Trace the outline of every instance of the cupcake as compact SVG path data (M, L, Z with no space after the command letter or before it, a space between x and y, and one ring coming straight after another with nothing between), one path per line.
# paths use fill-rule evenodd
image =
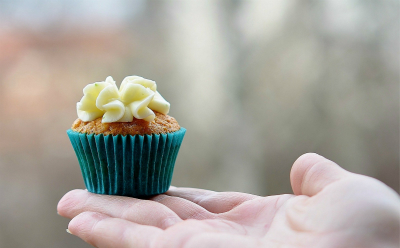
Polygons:
M138 197L145 197L163 193L167 191L171 182L175 161L186 130L172 117L167 115L171 105L157 92L157 86L154 81L135 76L128 76L122 82L119 89L112 77L107 77L105 81L89 84L83 90L84 97L77 104L78 118L67 132L78 159L84 181L87 188L92 193Z

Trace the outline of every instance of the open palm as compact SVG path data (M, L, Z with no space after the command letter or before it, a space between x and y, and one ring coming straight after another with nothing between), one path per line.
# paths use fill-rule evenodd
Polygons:
M398 195L384 184L372 178L347 172L334 163L316 154L306 154L299 158L293 166L290 177L294 195L282 195L262 197L248 194L232 192L216 192L198 189L173 187L166 193L147 200L116 196L96 195L83 190L74 190L66 194L58 204L58 214L72 219L69 225L69 231L96 247L113 247L117 248L128 247L399 247L400 203Z

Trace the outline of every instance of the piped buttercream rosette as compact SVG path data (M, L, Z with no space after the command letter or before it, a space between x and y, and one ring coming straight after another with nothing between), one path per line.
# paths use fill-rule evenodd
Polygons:
M93 83L86 86L83 90L84 97L77 104L77 113L79 118L83 121L91 121L102 116L102 123L121 122L131 122L133 118L145 120L149 122L154 120L155 116L153 110L164 114L168 114L171 105L157 92L157 86L155 82L138 76L128 76L122 81L119 90L115 82L110 75L105 81Z

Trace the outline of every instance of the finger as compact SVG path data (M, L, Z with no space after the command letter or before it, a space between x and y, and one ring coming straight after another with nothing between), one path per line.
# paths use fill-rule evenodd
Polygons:
M177 223L182 221L177 214L167 207L157 202L148 200L144 200L128 197L93 194L84 190L74 190L67 193L60 201L57 208L60 215L69 218L73 218L84 211L97 212L105 214L112 217L120 218L140 224L155 226L164 229Z
M152 243L163 232L161 229L151 226L145 226L130 222L126 220L116 218L112 218L104 214L92 212L83 212L72 219L69 224L68 229L72 234L77 236L93 246L101 248L106 247L122 248L129 247L150 247Z
M215 213L223 213L229 211L239 205L246 201L254 199L260 197L254 195L242 193L234 192L216 192L208 190L191 188L185 188L171 187L165 194L182 198L186 199L195 203L199 205L204 208L210 212Z
M211 219L215 218L215 214L211 213L202 207L191 201L187 200L183 198L177 197L161 194L150 199L157 202L158 202L164 205L176 213L182 220L191 219L203 220L204 219Z
M323 188L336 181L346 177L352 175L351 173L343 169L335 163L317 154L309 153L301 156L297 159L293 165L291 170L290 177L292 188L295 195L302 195L313 196L320 192Z

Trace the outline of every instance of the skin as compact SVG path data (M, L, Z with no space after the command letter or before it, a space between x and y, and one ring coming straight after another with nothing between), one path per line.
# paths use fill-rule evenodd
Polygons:
M294 194L261 197L255 195L233 192L217 192L199 189L171 187L167 193L146 200L117 196L111 196L92 194L85 190L74 190L67 193L58 204L58 214L71 219L68 227L69 231L95 247L112 247L116 248L133 247L211 247L280 247L364 247L399 247L400 217L400 199L396 192L378 180L346 171L333 162L315 154L305 154L296 160L289 175Z

